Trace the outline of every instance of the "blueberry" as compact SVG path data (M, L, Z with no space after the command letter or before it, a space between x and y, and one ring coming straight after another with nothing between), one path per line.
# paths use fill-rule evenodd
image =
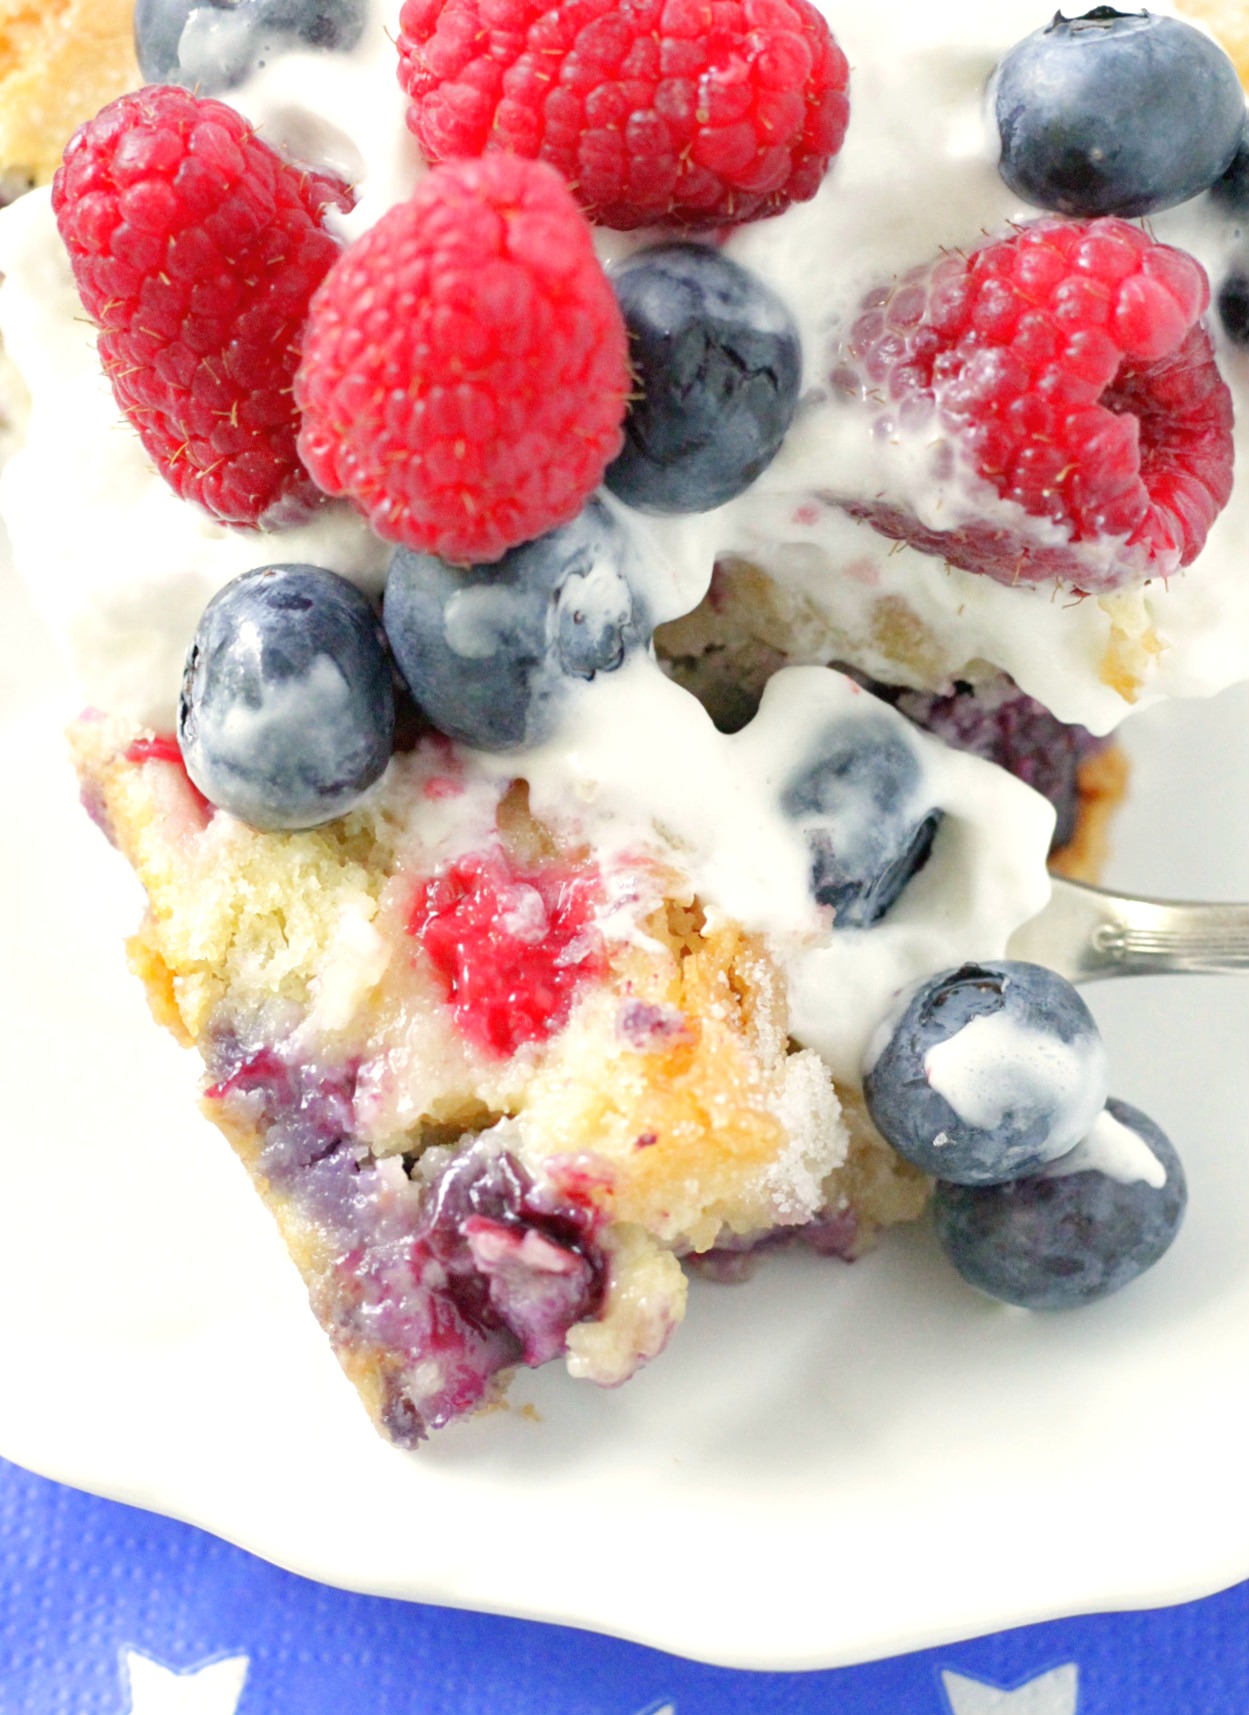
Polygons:
M500 561L481 567L452 566L434 556L402 548L393 557L385 591L384 622L394 655L417 703L438 730L480 749L498 751L539 743L555 731L574 686L619 668L630 654L647 647L651 627L640 589L640 568L626 532L606 506L593 499L571 523L508 552Z
M1219 291L1217 300L1220 317L1227 336L1232 343L1240 347L1249 346L1249 276L1238 268L1226 277Z
M629 333L631 360L639 381L639 394L625 420L625 448L606 472L606 485L624 501L644 511L661 514L702 512L719 506L744 490L772 461L791 422L797 402L801 376L801 349L796 325L782 300L764 283L714 249L696 244L673 244L643 252L615 272L613 282Z
M1080 18L1056 17L1010 50L997 68L991 96L1001 143L1000 174L1012 191L1034 206L1083 217L1104 215L1141 216L1179 204L1210 188L1231 164L1245 129L1245 99L1232 61L1212 39L1187 23L1147 12L1125 13L1100 5Z
M890 703L911 722L953 747L997 763L1047 798L1056 810L1052 851L1067 845L1075 835L1081 807L1080 776L1085 761L1105 750L1108 740L1095 736L1080 726L1061 722L1042 704L1023 693L1003 674L978 684L956 681L951 692L940 694L867 682L867 688Z
M391 754L394 724L393 677L384 637L369 601L354 585L332 572L310 565L278 565L251 570L221 589L205 610L186 661L179 718L179 739L189 775L211 802L261 830L314 827L345 813L382 773Z
M1249 129L1248 127L1229 166L1223 174L1211 187L1211 198L1216 209L1232 219L1243 219L1249 212Z
M231 88L284 52L319 50L347 52L361 40L369 0L137 0L135 11L135 42L141 71L148 82L179 84L203 94L216 94Z
M1031 1310L1063 1309L1094 1301L1118 1290L1154 1264L1169 1247L1181 1223L1188 1198L1183 1170L1172 1144L1152 1121L1130 1105L1112 1099L1076 1151L1039 1173L999 1186L974 1188L939 1183L933 1200L937 1235L950 1260L966 1280L992 1296Z
M965 965L934 977L902 997L868 1044L864 1092L875 1125L900 1156L941 1179L972 1186L999 1183L1026 1175L1071 1150L1089 1130L1106 1100L1105 1050L1093 1018L1073 987L1051 970L1015 961Z
M486 1134L464 1145L430 1181L417 1234L417 1266L428 1256L437 1266L437 1284L471 1326L486 1330L497 1328L516 1344L507 1361L539 1365L563 1353L569 1329L601 1308L605 1273L603 1252L593 1243L593 1221L583 1207L543 1195L521 1163Z
M834 929L867 928L884 916L928 859L942 814L926 800L921 762L894 718L880 712L838 719L823 729L815 760L804 765L783 788L782 807L786 815L803 826L812 856L812 888L818 903L834 908Z

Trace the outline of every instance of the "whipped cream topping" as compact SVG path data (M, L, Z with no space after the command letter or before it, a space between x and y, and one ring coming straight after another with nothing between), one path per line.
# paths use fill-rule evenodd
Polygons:
M777 459L745 496L698 518L636 520L669 585L671 614L689 611L704 595L717 556L757 562L824 617L848 659L879 678L937 687L988 662L1066 719L1104 733L1137 706L1165 697L1210 694L1249 672L1249 583L1239 563L1249 531L1249 483L1239 484L1200 558L1188 571L1101 598L1076 599L1051 585L1006 587L890 541L847 516L828 496L906 497L927 519L958 519L966 487L934 471L923 438L879 434L862 404L835 397L828 379L839 345L868 291L947 249L965 249L1034 215L999 179L984 90L1001 53L1045 20L1033 0L963 0L951 10L889 0L869 9L825 0L824 9L852 64L852 119L846 144L814 200L733 232L726 252L769 282L787 302L803 334L803 403ZM22 200L0 217L0 329L34 400L25 446L0 485L0 507L38 605L67 647L89 699L168 726L187 642L208 596L239 571L268 560L312 560L379 588L389 552L345 506L330 507L312 524L266 537L219 528L176 500L151 470L136 438L118 421L43 193ZM341 173L359 188L357 208L332 220L345 240L358 235L408 192L421 171L394 71L398 0L376 0L360 46L350 55L291 54L273 62L230 98L280 152ZM1232 226L1202 198L1150 221L1157 236L1196 254L1217 286L1237 236ZM880 603L904 607L924 632L922 660L898 660L871 622ZM1222 368L1239 401L1249 385L1246 362L1214 329ZM602 232L599 246L608 263L650 239ZM1249 420L1242 412L1236 438L1242 468ZM74 505L63 504L68 471Z
M1125 1125L1108 1110L1104 1108L1087 1135L1067 1154L1044 1168L1044 1177L1056 1178L1086 1171L1096 1171L1122 1184L1144 1183L1155 1189L1164 1187L1168 1177L1166 1167L1139 1133Z
M1004 1011L974 1017L952 1036L926 1050L923 1071L931 1087L969 1127L994 1131L1014 1112L1022 1122L1044 1118L1058 1106L1065 1113L1096 1110L1103 1099L1106 1083L1106 1055L1099 1037L1066 1042L1052 1032L1027 1027ZM1068 1135L1067 1141L1072 1147L1077 1140Z
M1001 957L1012 929L1043 909L1051 891L1044 861L1053 827L1053 809L1043 798L1004 771L925 735L842 675L821 667L786 668L771 679L756 719L732 738L719 733L697 701L665 678L653 661L641 658L585 687L561 733L547 745L521 755L474 759L502 780L520 772L529 782L530 804L540 819L589 841L608 868L642 851L681 866L704 904L766 937L788 972L792 1035L818 1051L838 1079L856 1085L869 1032L897 990L967 959ZM915 798L944 812L930 857L885 917L871 927L830 929L831 913L816 903L811 890L811 853L802 825L782 810L783 791L798 768L818 758L820 734L834 718L869 715L887 721L921 764Z

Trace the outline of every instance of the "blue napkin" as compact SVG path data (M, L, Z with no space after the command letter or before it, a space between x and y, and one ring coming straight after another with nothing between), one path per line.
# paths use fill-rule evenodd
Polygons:
M713 1668L586 1632L344 1593L286 1573L191 1527L63 1488L0 1461L0 1715L1245 1715L1249 1708L1249 1585L1174 1609L1059 1621L859 1667L814 1673L751 1673Z

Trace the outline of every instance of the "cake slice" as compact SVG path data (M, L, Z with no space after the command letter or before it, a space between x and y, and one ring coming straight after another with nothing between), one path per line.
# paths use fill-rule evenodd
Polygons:
M1201 319L1208 279L1200 263L1114 219L1024 223L992 175L977 192L984 243L951 263L948 237L918 218L961 198L907 187L906 218L856 236L889 103L865 99L861 132L808 212L827 255L863 255L863 271L782 268L778 224L746 220L720 245L679 239L622 257L547 162L483 146L413 177L388 30L361 2L343 39L314 43L302 25L278 52L244 27L247 69L191 55L78 131L53 188L5 217L5 327L37 405L4 496L18 557L69 629L94 703L72 730L85 806L139 875L149 906L130 953L157 1018L202 1057L205 1104L274 1216L322 1326L378 1428L400 1447L501 1397L511 1370L563 1358L572 1375L614 1386L659 1352L683 1316L687 1265L735 1278L762 1247L797 1240L848 1260L921 1208L957 1134L988 1132L991 1189L1058 1154L1014 1152L1013 1118L1062 1110L1045 1135L1073 1155L1107 1099L1099 1049L1093 1077L1067 1054L1078 996L1051 1007L1044 975L1001 964L1012 932L1045 903L1045 858L1089 875L1124 778L1118 752L1080 725L1111 729L1168 650L1153 605L1201 546L1230 490L1230 398ZM1117 517L1003 491L977 411L1002 408L1028 433L1031 368L960 416L946 394L976 359L961 332L927 374L896 361L946 328L936 287L1054 249L1070 284L1081 256L1172 283L1117 339L1150 364L1201 347L1208 500L1183 554L1122 555ZM901 1093L873 1074L908 993L941 1007L947 990L972 992L959 1029L899 1044ZM947 1103L922 1152L894 1114L918 1089ZM1043 478L1070 498L1105 462L1081 440L1082 459ZM74 507L49 509L36 478L48 466L74 470ZM668 350L665 305L679 287L691 346ZM924 137L922 156L963 174L964 154ZM912 43L916 87L941 95L941 80ZM70 4L51 30L61 48L82 35ZM1006 349L1016 322L972 329ZM1055 386L1081 370L1064 342ZM1046 340L1065 315L1055 277Z
M403 1447L498 1395L511 1368L563 1356L572 1375L614 1385L660 1351L684 1312L683 1257L806 1229L819 1248L857 1256L882 1226L919 1215L927 1182L891 1154L852 1099L845 1108L820 1058L790 1044L781 973L759 937L706 915L675 863L603 861L535 820L522 785L475 780L443 739L426 739L398 758L357 810L312 832L261 833L207 806L185 775L175 744L112 718L86 717L71 734L87 808L139 874L150 908L129 952L158 1020L204 1059L204 1108L229 1139L277 1222L323 1327L379 1429Z

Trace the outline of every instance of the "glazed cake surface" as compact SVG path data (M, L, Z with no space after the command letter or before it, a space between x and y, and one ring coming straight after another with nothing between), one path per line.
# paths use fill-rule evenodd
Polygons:
M0 171L12 190L49 181L59 162L64 145L75 128L92 117L108 100L139 83L139 72L133 46L133 0L9 0L0 5Z

